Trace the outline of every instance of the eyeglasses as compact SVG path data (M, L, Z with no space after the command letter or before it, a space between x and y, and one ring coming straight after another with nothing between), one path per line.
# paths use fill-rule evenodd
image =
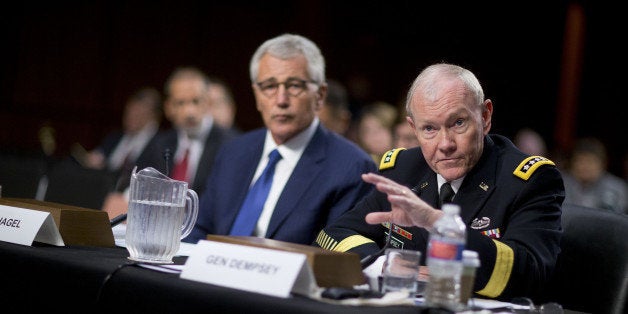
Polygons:
M257 86L265 96L270 97L275 96L278 90L280 85L284 85L285 89L290 96L296 97L302 94L307 88L307 84L310 83L316 84L316 82L311 80L294 79L290 79L283 82L276 82L272 80L269 80L261 82L256 82Z

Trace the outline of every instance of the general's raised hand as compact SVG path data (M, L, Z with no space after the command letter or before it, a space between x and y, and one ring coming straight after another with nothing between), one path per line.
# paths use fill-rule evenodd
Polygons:
M366 222L370 224L377 224L385 222L390 222L402 226L414 226L426 228L431 228L433 224L442 214L442 212L433 208L422 200L409 188L393 181L380 175L371 173L361 175L363 180L374 185L378 191L386 193L391 206L391 212L375 212L367 214L366 218Z

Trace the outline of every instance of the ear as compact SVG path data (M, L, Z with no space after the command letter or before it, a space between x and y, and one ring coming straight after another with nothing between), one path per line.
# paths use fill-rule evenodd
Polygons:
M166 99L168 100L164 101L163 110L164 116L165 116L167 120L172 121L174 114L174 105L173 107L172 102L170 99Z
M262 96L258 95L260 94L259 90L257 89L255 84L251 84L252 90L253 91L256 108L258 112L261 112L261 108L260 101L257 99Z
M419 133L418 132L415 124L413 120L410 116L406 116L406 120L407 122L411 127L416 138L420 141Z
M411 117L407 116L406 115L406 120L407 122L411 127L414 131L416 134L416 127L414 123L414 122Z
M316 98L317 96L315 110L318 111L322 108L326 99L327 93L328 88L326 83L322 83L319 87L317 92L316 93Z
M482 113L482 122L483 132L485 135L488 134L491 128L492 122L492 117L493 107L492 102L489 98L484 101Z

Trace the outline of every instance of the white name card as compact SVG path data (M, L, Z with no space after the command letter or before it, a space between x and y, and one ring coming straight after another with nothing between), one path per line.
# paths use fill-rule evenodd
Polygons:
M200 240L191 253L186 262L181 274L181 278L222 286L285 298L290 296L291 292L309 296L313 294L317 288L312 270L306 260L306 256L302 254L262 248L204 240Z
M0 240L18 244L31 246L34 241L45 243L58 246L64 246L64 243L57 227L50 213L46 212L4 205L0 205Z

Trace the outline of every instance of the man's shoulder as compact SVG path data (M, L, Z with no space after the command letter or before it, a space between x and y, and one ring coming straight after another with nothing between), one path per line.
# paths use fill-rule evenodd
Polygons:
M406 170L410 167L415 167L419 165L426 165L423 156L419 147L416 147L408 149L400 147L401 148L394 148L384 153L380 160L380 162L378 166L380 171Z
M510 140L505 137L497 135L493 135L489 138L492 140L494 149L498 152L500 161L496 164L501 165L503 171L518 181L528 181L534 174L539 173L550 168L557 171L556 164L550 159L544 156L528 155L520 151Z
M330 148L330 153L339 154L348 154L357 155L366 159L371 159L369 155L360 147L354 142L346 138L331 131L326 131L328 132L321 134L326 140Z
M225 128L221 126L214 124L211 129L207 140L209 141L211 137L213 137L220 140L230 140L236 137L242 133L234 129L229 128Z

